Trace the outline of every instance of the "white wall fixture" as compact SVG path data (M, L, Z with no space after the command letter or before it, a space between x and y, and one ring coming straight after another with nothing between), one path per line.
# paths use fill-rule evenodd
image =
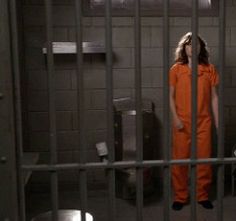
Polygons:
M135 0L111 0L112 4L113 16L123 16L132 15L134 10ZM163 0L140 0L141 4L142 16L162 16ZM192 0L169 0L170 4L170 16L190 16L191 10ZM199 10L200 16L216 16L218 13L218 8L219 0L198 0ZM103 15L104 11L105 0L84 0L84 9L85 15L88 14L92 16Z
M53 49L53 54L75 54L77 50L76 47L76 42L54 42L52 43ZM84 42L82 43L83 53L86 54L104 54L105 52L105 48L104 44L97 42ZM44 47L42 49L43 54L47 54L47 49L48 48Z
M112 0L112 7L115 8L121 8L132 7L134 4L134 0ZM183 6L191 7L192 0L170 0L170 4L179 7L185 7ZM163 0L141 0L141 4L145 7L149 7L158 6L162 5ZM210 8L211 6L211 0L199 0L199 8ZM103 6L105 1L103 0L90 0L91 4L91 7L94 7Z

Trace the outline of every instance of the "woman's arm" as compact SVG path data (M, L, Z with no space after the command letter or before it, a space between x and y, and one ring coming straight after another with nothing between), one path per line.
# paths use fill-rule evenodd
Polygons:
M181 120L179 118L176 111L175 101L174 100L175 88L172 86L170 86L169 97L170 103L170 107L174 123L174 125L175 125L177 129L181 129L183 128L183 124Z
M218 105L218 96L217 92L216 87L213 86L211 90L211 100L212 110L214 118L216 128L218 131L219 121Z

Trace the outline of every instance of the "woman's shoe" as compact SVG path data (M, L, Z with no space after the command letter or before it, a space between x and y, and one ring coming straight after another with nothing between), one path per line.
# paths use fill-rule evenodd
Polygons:
M204 207L206 209L213 209L214 207L211 201L209 200L205 200L197 202Z
M172 209L178 211L182 209L184 205L184 203L176 201L174 201L172 205Z

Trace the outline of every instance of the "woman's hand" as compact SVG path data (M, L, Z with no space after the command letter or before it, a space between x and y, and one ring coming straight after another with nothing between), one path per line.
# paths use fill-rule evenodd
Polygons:
M212 110L215 122L215 125L217 133L218 135L219 120L218 105L218 96L216 87L212 87L211 92L211 96Z
M169 95L170 103L170 108L172 113L174 126L178 129L176 130L180 130L184 128L183 122L180 120L177 114L175 104L174 98L175 88L172 86L170 86L170 91Z
M174 120L174 124L176 128L176 129L180 130L184 128L183 122L178 118L180 117L175 117Z

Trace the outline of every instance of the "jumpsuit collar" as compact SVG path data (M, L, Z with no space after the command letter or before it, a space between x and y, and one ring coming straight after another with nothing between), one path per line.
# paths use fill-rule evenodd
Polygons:
M206 67L200 64L198 64L198 76L203 75L203 74L206 70ZM191 70L187 64L185 64L184 67L183 73L188 73L186 74L191 75Z

